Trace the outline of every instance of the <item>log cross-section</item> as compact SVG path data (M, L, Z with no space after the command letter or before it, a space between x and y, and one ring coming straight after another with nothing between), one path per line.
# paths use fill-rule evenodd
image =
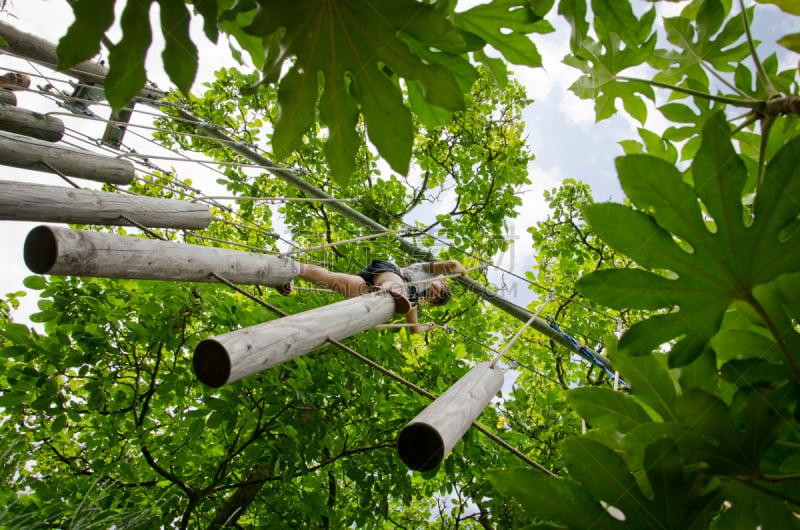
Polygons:
M328 339L338 340L349 337L390 320L395 312L395 301L387 292L376 292L317 308L203 340L196 347L193 360L194 371L201 381L212 387L219 387L272 367L324 346Z
M203 229L210 223L211 215L207 206L198 203L141 196L8 181L0 181L0 220L33 221L93 225L133 226L137 223L146 227L159 228Z

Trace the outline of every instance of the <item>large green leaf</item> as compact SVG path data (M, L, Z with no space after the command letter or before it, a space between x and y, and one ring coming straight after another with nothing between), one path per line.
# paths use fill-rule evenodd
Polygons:
M636 119L644 124L647 114L645 103L637 93L654 100L653 88L642 82L620 80L616 78L623 70L640 65L646 61L655 49L656 39L654 35L640 46L623 46L616 34L609 33L607 43L599 43L588 38L583 40L579 52L573 56L567 56L564 61L568 65L578 68L586 74L569 87L581 99L593 99L595 103L596 120L600 121L611 117L616 111L615 102L617 98L622 99L624 108Z
M606 388L586 387L572 390L569 394L568 401L591 426L607 430L616 430L620 432L625 432L640 424L649 422L650 418L643 408L629 395Z
M529 2L522 0L494 0L490 3L478 5L462 13L457 13L454 17L454 22L459 28L477 36L500 51L510 63L537 67L542 65L542 59L534 44L526 34L531 33L548 33L554 31L551 25L531 9Z
M189 35L189 28L190 14L183 0L159 0L161 17L162 32L165 39L165 46L162 56L165 69L171 79L183 93L188 94L196 76L198 65L198 52Z
M58 60L57 69L68 69L85 60L90 59L99 53L101 37L114 21L114 1L104 0L78 0L72 5L75 16L75 20L66 33L60 40L56 49Z
M251 24L244 30L253 36L266 37L282 31L281 48L297 59L280 82L279 97L280 112L274 132L272 146L276 157L282 158L302 144L304 134L314 123L314 103L319 99L320 116L329 128L330 134L326 151L332 158L330 162L336 178L343 182L349 179L359 142L355 132L356 110L361 111L371 141L393 169L404 174L408 171L413 137L410 112L404 104L397 76L417 83L429 103L451 111L465 106L462 91L454 75L440 64L427 62L414 53L407 42L411 41L430 49L463 49L464 42L459 32L440 11L431 6L408 0L382 0L367 4L354 0L327 1L303 0L291 3L280 0L261 0ZM232 9L246 9L246 4ZM277 64L267 64L273 70Z
M635 354L645 354L672 340L678 339L670 351L671 366L682 366L694 360L717 332L726 309L737 299L757 306L752 289L798 267L800 260L800 233L782 234L782 230L800 214L800 138L786 145L771 162L755 202L752 222L747 224L740 196L747 176L743 164L733 149L724 115L717 112L704 126L701 146L692 168L695 184L694 190L683 182L680 171L660 159L642 155L630 155L617 160L622 187L638 210L608 204L587 206L585 213L592 227L612 246L648 268L671 272L662 274L637 270L608 270L595 272L581 279L577 288L592 298L611 307L656 308L678 308L635 325L620 340L620 349ZM700 205L701 201L714 223L709 230Z
M723 401L709 393L698 389L690 389L679 398L677 407L680 418L688 433L677 442L689 460L705 463L710 472L720 475L755 476L760 475L760 462L767 448L773 443L785 421L775 408L776 404L769 393L752 390L744 403L740 413L740 423L742 428L737 427L737 420L731 410Z
M782 10L787 13L800 16L800 1L796 0L756 0L762 4L772 4L778 6Z
M655 80L676 85L685 78L700 83L703 87L708 87L708 78L702 65L707 64L722 72L733 72L737 64L749 55L749 50L746 42L736 43L745 32L741 17L732 17L722 30L717 33L724 15L723 8L718 0L706 0L698 13L696 27L689 19L682 17L665 18L664 25L668 39L677 49L656 51L650 63L661 71L656 74Z
M127 3L121 17L122 39L110 49L109 58L109 70L104 85L107 99L114 109L119 109L128 104L135 95L145 86L146 78L144 59L152 41L152 35L149 17L150 6L154 0L141 0Z
M513 469L502 471L493 471L488 474L488 478L497 490L505 494L510 494L533 515L540 518L560 521L572 528L595 528L599 529L622 528L619 522L609 516L599 503L595 500L574 481L567 479L556 479L528 469Z

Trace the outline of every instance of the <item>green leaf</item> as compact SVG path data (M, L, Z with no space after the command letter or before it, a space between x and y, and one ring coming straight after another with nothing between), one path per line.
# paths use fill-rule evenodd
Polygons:
M787 13L800 16L800 1L796 0L756 0L762 4L772 4L778 6L782 10Z
M574 54L580 50L581 44L588 33L589 25L586 20L587 6L585 0L560 0L558 10L558 14L566 18L571 27L570 48Z
M149 13L153 0L142 0L127 3L121 17L122 38L119 43L111 47L109 55L109 71L104 84L107 99L114 109L119 110L128 104L141 90L146 83L145 62L146 54L152 40Z
M728 360L735 359L757 358L779 363L784 359L781 350L777 343L769 337L751 330L731 329L724 329L711 340L711 344L717 353L717 359L723 362Z
M58 60L57 69L62 70L71 68L81 62L92 58L100 52L100 42L102 37L111 25L115 19L114 10L115 1L103 0L77 0L71 5L75 15L75 19L64 36L60 39L56 49Z
M723 72L733 72L738 64L750 54L747 43L734 44L745 32L741 17L732 17L722 30L716 34L721 19L722 9L717 0L705 0L698 14L698 33L690 20L683 17L664 18L664 27L669 41L680 50L658 50L654 55L653 66L662 70L656 74L654 80L670 84L678 84L685 79L694 81L704 88L708 87L708 78L704 70L703 63L711 64L716 70Z
M800 33L792 33L794 34L789 34L782 37L777 41L780 45L788 49L797 53L800 53Z
M616 521L608 515L598 502L589 495L576 483L568 479L557 479L529 469L512 469L503 471L490 471L487 475L493 486L502 493L513 496L531 515L544 519L560 521L572 528L595 528L599 529L616 528Z
M460 34L441 12L431 6L408 0L372 2L366 9L361 1L349 0L328 4L323 9L313 0L288 3L281 0L266 0L260 3L253 19L245 32L263 39L282 31L281 45L288 55L294 55L297 59L281 81L278 95L280 110L273 138L273 148L279 159L301 146L303 135L315 122L313 110L321 82L324 88L320 102L320 115L332 133L325 153L335 157L333 163L336 179L345 183L352 172L353 164L344 160L355 158L358 145L355 127L354 110L359 106L371 141L394 170L404 174L408 172L413 138L410 113L403 102L397 76L418 83L428 103L453 111L464 107L463 94L453 74L440 64L426 62L411 50L407 41L431 49L460 49L465 44ZM310 30L315 38L308 38Z
M727 506L715 520L710 529L715 530L739 530L743 528L762 528L789 529L798 527L797 519L785 502L763 493L754 488L739 484L732 484L726 496Z
M654 35L641 46L622 46L617 35L612 33L608 35L609 42L602 45L589 38L584 39L576 55L566 57L564 63L582 70L585 74L569 87L581 99L594 99L595 103L596 121L601 121L610 117L616 112L615 102L617 98L622 99L624 108L635 118L644 124L647 114L645 105L638 93L652 100L655 98L652 87L642 82L618 80L617 77L623 70L640 65L646 61L655 48L656 36Z
M501 59L488 57L483 49L480 49L473 52L474 58L483 64L487 69L496 83L501 89L505 90L508 85L508 69L505 62Z
M190 14L183 0L159 0L162 30L165 40L165 46L162 56L165 70L176 85L184 94L188 94L196 76L198 65L198 54L197 49L190 37L189 30Z
M618 159L617 164L623 189L639 211L623 212L621 207L613 207L619 217L611 223L610 206L592 206L585 209L592 228L612 246L648 268L670 271L670 278L644 271L618 270L599 271L581 278L577 287L588 296L611 307L653 309L657 307L678 307L673 312L655 316L630 328L620 341L620 351L646 353L673 339L678 339L670 351L670 366L683 366L695 359L717 332L726 309L738 299L756 305L753 288L797 268L800 257L797 231L784 239L782 229L800 213L800 138L785 146L770 163L754 205L754 219L750 226L745 225L741 196L747 173L733 149L724 115L717 112L704 126L702 143L692 167L695 190L685 184L680 171L661 160L643 155L631 155ZM697 201L702 201L714 222L715 232L709 231Z
M218 8L216 0L194 0L195 9L201 14L204 20L204 31L209 40L216 44L218 40L219 31L217 25L217 20Z
M47 284L45 278L42 276L29 276L23 279L23 285L29 289L38 290L42 290L46 288Z
M532 67L542 66L542 59L534 43L527 37L527 33L548 33L553 31L552 26L541 17L536 15L524 0L494 0L487 4L480 4L464 12L455 14L453 18L455 23L459 28L476 35L502 53L506 60L514 64L525 65ZM503 29L512 31L504 34Z
M632 47L638 45L638 34L637 30L639 21L634 14L631 4L628 0L592 0L592 10L596 17L595 23L600 22L604 28L615 33L627 44Z
M664 421L671 421L675 419L674 408L677 394L675 389L676 385L670 373L665 366L664 356L656 353L649 354L642 357L630 357L623 351L619 351L614 360L615 368L619 370L630 387L631 391L636 399L640 400L661 416Z
M692 461L705 463L711 473L722 475L737 475L746 476L760 473L759 464L764 453L775 439L784 421L777 412L770 395L752 390L743 407L742 430L736 426L731 410L722 400L707 392L697 389L689 389L677 400L677 410L681 421L687 428L687 435L678 441L682 450Z
M568 401L591 426L607 430L614 430L625 433L637 425L651 421L644 409L630 396L624 393L605 388L584 387L570 391L568 395Z

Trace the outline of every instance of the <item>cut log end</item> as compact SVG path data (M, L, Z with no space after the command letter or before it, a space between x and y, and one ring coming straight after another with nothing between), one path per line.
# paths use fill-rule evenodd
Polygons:
M26 238L24 245L24 260L27 267L33 272L39 274L47 273L51 269L55 263L58 255L58 247L56 237L50 228L46 226L38 226L31 231Z
M421 423L408 424L401 432L398 441L398 453L405 464L411 469L417 471L431 471L440 465L444 458L444 442L438 431L429 425Z
M193 370L200 381L209 386L216 388L225 385L229 378L231 371L231 364L230 357L225 347L214 339L205 339L198 344L195 349L193 359Z

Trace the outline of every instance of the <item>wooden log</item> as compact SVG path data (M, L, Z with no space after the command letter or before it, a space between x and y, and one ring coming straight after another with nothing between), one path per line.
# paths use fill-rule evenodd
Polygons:
M63 121L57 118L48 116L35 112L8 105L0 105L0 130L10 132L35 138L49 142L58 142L63 136L65 128Z
M398 451L401 458L409 468L419 471L429 471L439 466L446 456L490 402L492 398L502 387L504 380L504 375L501 369L487 361L475 366L407 425L401 431L398 441Z
M290 259L229 249L209 247L157 240L78 230L62 227L41 225L35 228L28 234L24 246L24 261L33 273L44 274L191 282L214 282L219 281L210 274L215 273L234 283L273 286L284 286L292 280L296 273L296 264Z
M0 46L0 50L7 50L12 53L48 67L55 70L58 62L57 58L56 47L53 43L34 35L23 32L4 22L0 22L0 35L8 44ZM78 79L81 83L102 85L108 72L107 68L88 59L62 72L74 78ZM166 94L154 87L147 86L139 92L138 96L147 99L162 99Z
M14 93L7 89L0 89L0 103L6 105L17 106L17 99Z
M53 173L52 169L48 167L45 163L49 164L65 175L91 180L117 184L128 184L133 180L135 173L133 164L129 161L63 147L12 133L0 132L0 164L20 168Z
M195 349L193 360L194 371L200 381L212 387L220 387L269 368L324 346L328 338L338 340L354 335L390 320L395 311L395 302L386 292L376 292L324 306L250 327L231 332L201 341Z
M160 228L203 229L210 223L211 215L207 206L198 203L140 196L9 181L0 181L0 220L35 221L92 225L135 226L128 218L146 227Z

